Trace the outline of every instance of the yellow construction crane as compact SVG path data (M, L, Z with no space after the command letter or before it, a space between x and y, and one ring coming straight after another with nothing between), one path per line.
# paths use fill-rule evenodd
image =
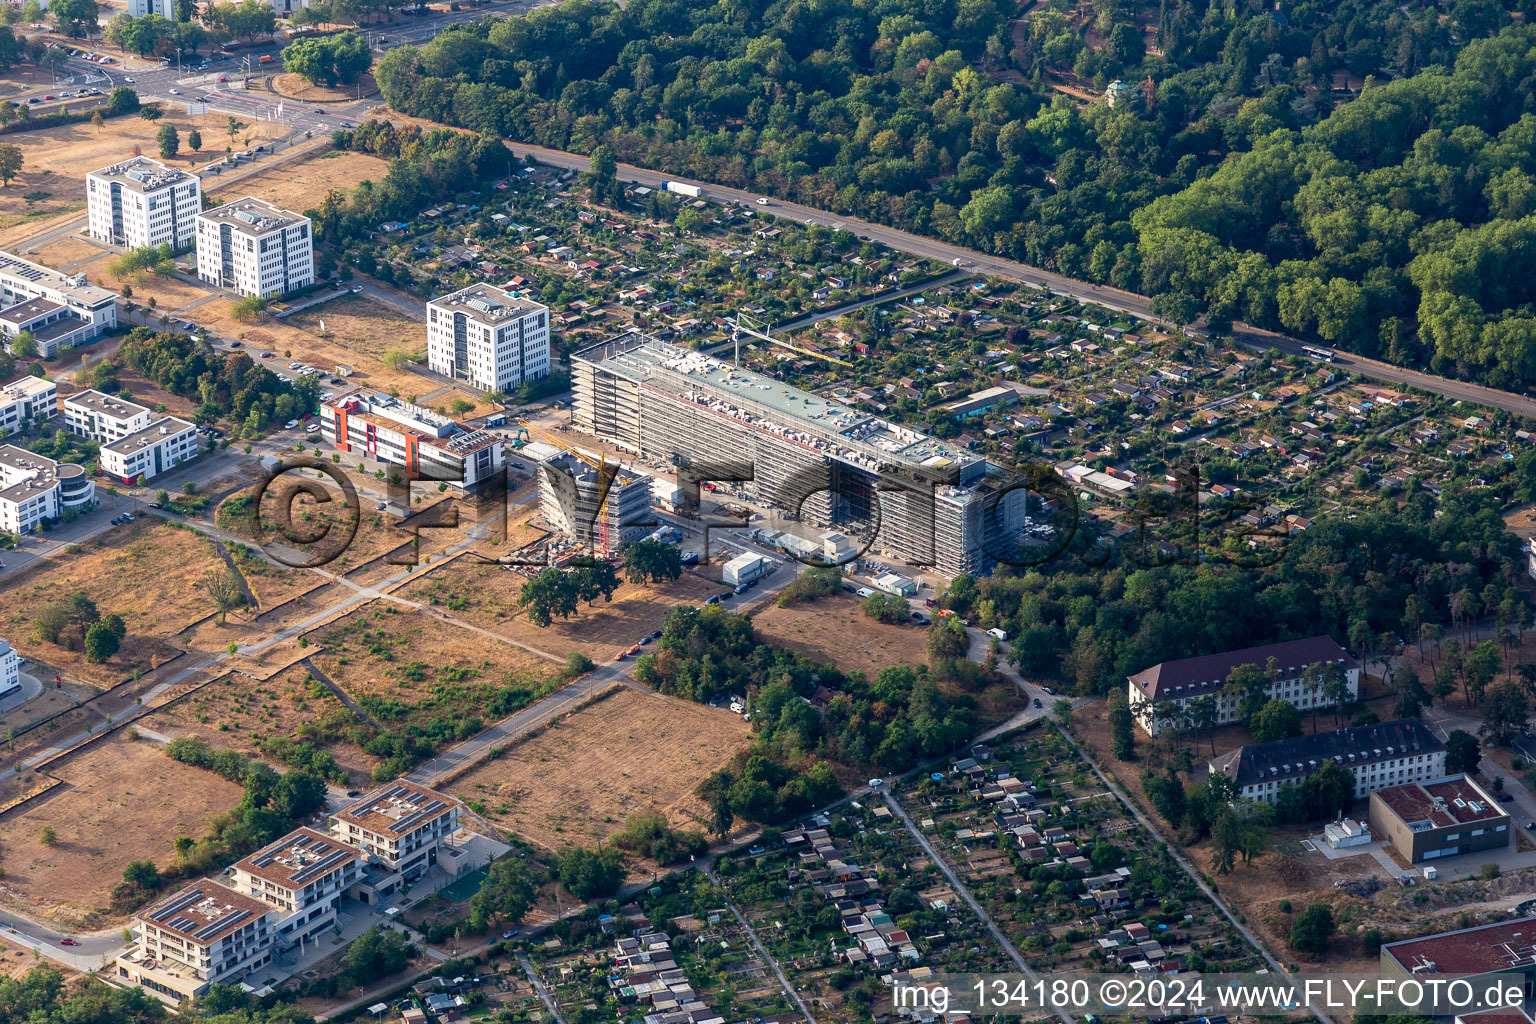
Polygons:
M518 425L564 452L574 457L597 471L597 484L599 491L599 504L596 515L598 530L598 544L600 555L605 557L610 553L609 544L609 525L606 511L607 489L604 485L606 466L605 456L600 452L599 461L595 462L579 449L557 437L544 431L525 419L517 419Z

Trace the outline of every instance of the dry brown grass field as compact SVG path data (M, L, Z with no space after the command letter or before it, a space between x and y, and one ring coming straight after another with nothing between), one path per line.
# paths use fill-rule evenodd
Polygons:
M51 772L64 782L32 803L0 820L0 840L5 871L0 900L14 901L19 909L64 921L104 924L110 894L129 862L148 858L165 864L172 855L171 842L178 836L201 838L211 817L235 807L242 794L240 787L207 771L173 761L156 745L117 734L56 765ZM49 847L40 842L43 827L53 827L58 840Z
M567 843L591 844L621 831L627 814L641 809L664 812L674 827L697 827L707 810L693 792L698 783L750 743L750 726L728 711L623 687L555 722L536 735L508 747L501 757L481 763L454 781L448 788L491 822L552 851Z
M39 561L11 575L0 594L0 628L23 655L103 683L115 682L136 668L146 671L173 653L161 642L213 612L213 604L198 582L208 570L223 566L208 539L150 517L110 529L70 552L48 561ZM39 607L82 591L93 600L101 614L116 613L124 618L128 632L120 652L104 665L90 665L81 653L35 638L31 619Z

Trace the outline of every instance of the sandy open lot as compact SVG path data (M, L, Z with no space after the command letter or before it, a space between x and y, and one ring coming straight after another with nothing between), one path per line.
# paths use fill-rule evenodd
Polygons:
M351 363L361 378L369 371L382 368L381 361L387 350L399 348L415 353L425 350L425 333L421 322L397 309L361 295L348 295L299 312L283 319L285 324L367 359L365 363ZM420 378L423 393L429 389L432 382Z
M109 896L129 862L146 858L166 865L172 857L171 841L182 835L201 838L211 817L235 807L242 795L240 787L206 771L171 760L158 746L119 735L98 743L53 769L63 783L30 805L0 820L0 841L5 871L0 898L26 911L84 924L103 924ZM49 848L38 840L45 824L55 830L59 840Z
M184 159L191 153L185 141L188 130L197 127L203 138L203 161L230 142L225 127L229 118L223 115L187 116L184 107L165 106L162 119L152 122L135 115L109 119L99 131L88 123L7 134L5 142L22 147L24 162L22 173L0 192L0 246L7 247L61 214L83 211L85 204L85 174L132 155L135 145L143 155L157 156L156 133L166 124L174 125L182 135L181 153L172 163L186 168L197 162ZM275 137L283 128L275 123L249 122L239 135L262 141ZM48 196L29 202L24 197L46 192Z
M106 531L71 554L33 565L12 576L0 594L0 629L25 656L98 681L117 681L136 667L147 671L169 654L159 639L174 635L213 611L212 603L197 583L206 571L223 565L209 541L189 530L174 528L150 516ZM124 618L128 631L121 650L106 665L90 665L81 654L36 638L30 621L40 606L72 595L81 590L93 599L101 615L116 613Z
M842 672L863 671L871 678L884 668L896 664L917 665L926 661L927 630L918 626L897 626L880 623L864 615L855 599L839 596L830 596L811 603L782 608L772 603L753 615L755 630L767 641L837 665Z
M216 177L206 180L205 188L209 193L226 200L247 196L254 196L285 209L301 212L316 207L332 187L348 194L363 179L381 180L387 172L387 162L371 155L342 151L328 150L317 157L306 160L300 165L278 166L225 186ZM228 136L220 130L221 149Z
M551 850L569 843L589 844L620 831L628 813L649 808L665 813L674 827L696 827L706 810L692 791L699 782L750 743L750 727L731 712L620 687L603 699L582 708L529 739L509 747L499 759L484 762L452 783L450 789L490 822Z

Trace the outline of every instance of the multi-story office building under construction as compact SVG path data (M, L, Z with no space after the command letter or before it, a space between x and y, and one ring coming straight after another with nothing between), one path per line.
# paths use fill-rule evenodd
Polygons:
M872 546L912 565L932 565L946 573L983 573L1016 550L1020 531L1027 523L1026 490L1005 481L999 468L949 442L885 421L767 377L636 332L629 332L573 354L574 426L655 461L670 462L700 479L743 479L747 495L790 516L864 532L876 528Z
M657 525L650 513L650 479L613 465L603 465L602 472L568 452L545 459L540 465L541 510L548 523L583 548L589 548L601 555L612 554L623 544L642 539ZM606 473L610 480L605 493L600 479Z

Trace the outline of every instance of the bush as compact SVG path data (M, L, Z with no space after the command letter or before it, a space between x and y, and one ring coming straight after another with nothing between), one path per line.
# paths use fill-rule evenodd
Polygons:
M910 621L910 610L906 599L889 594L876 593L863 600L862 609L865 615L888 624L902 624Z

